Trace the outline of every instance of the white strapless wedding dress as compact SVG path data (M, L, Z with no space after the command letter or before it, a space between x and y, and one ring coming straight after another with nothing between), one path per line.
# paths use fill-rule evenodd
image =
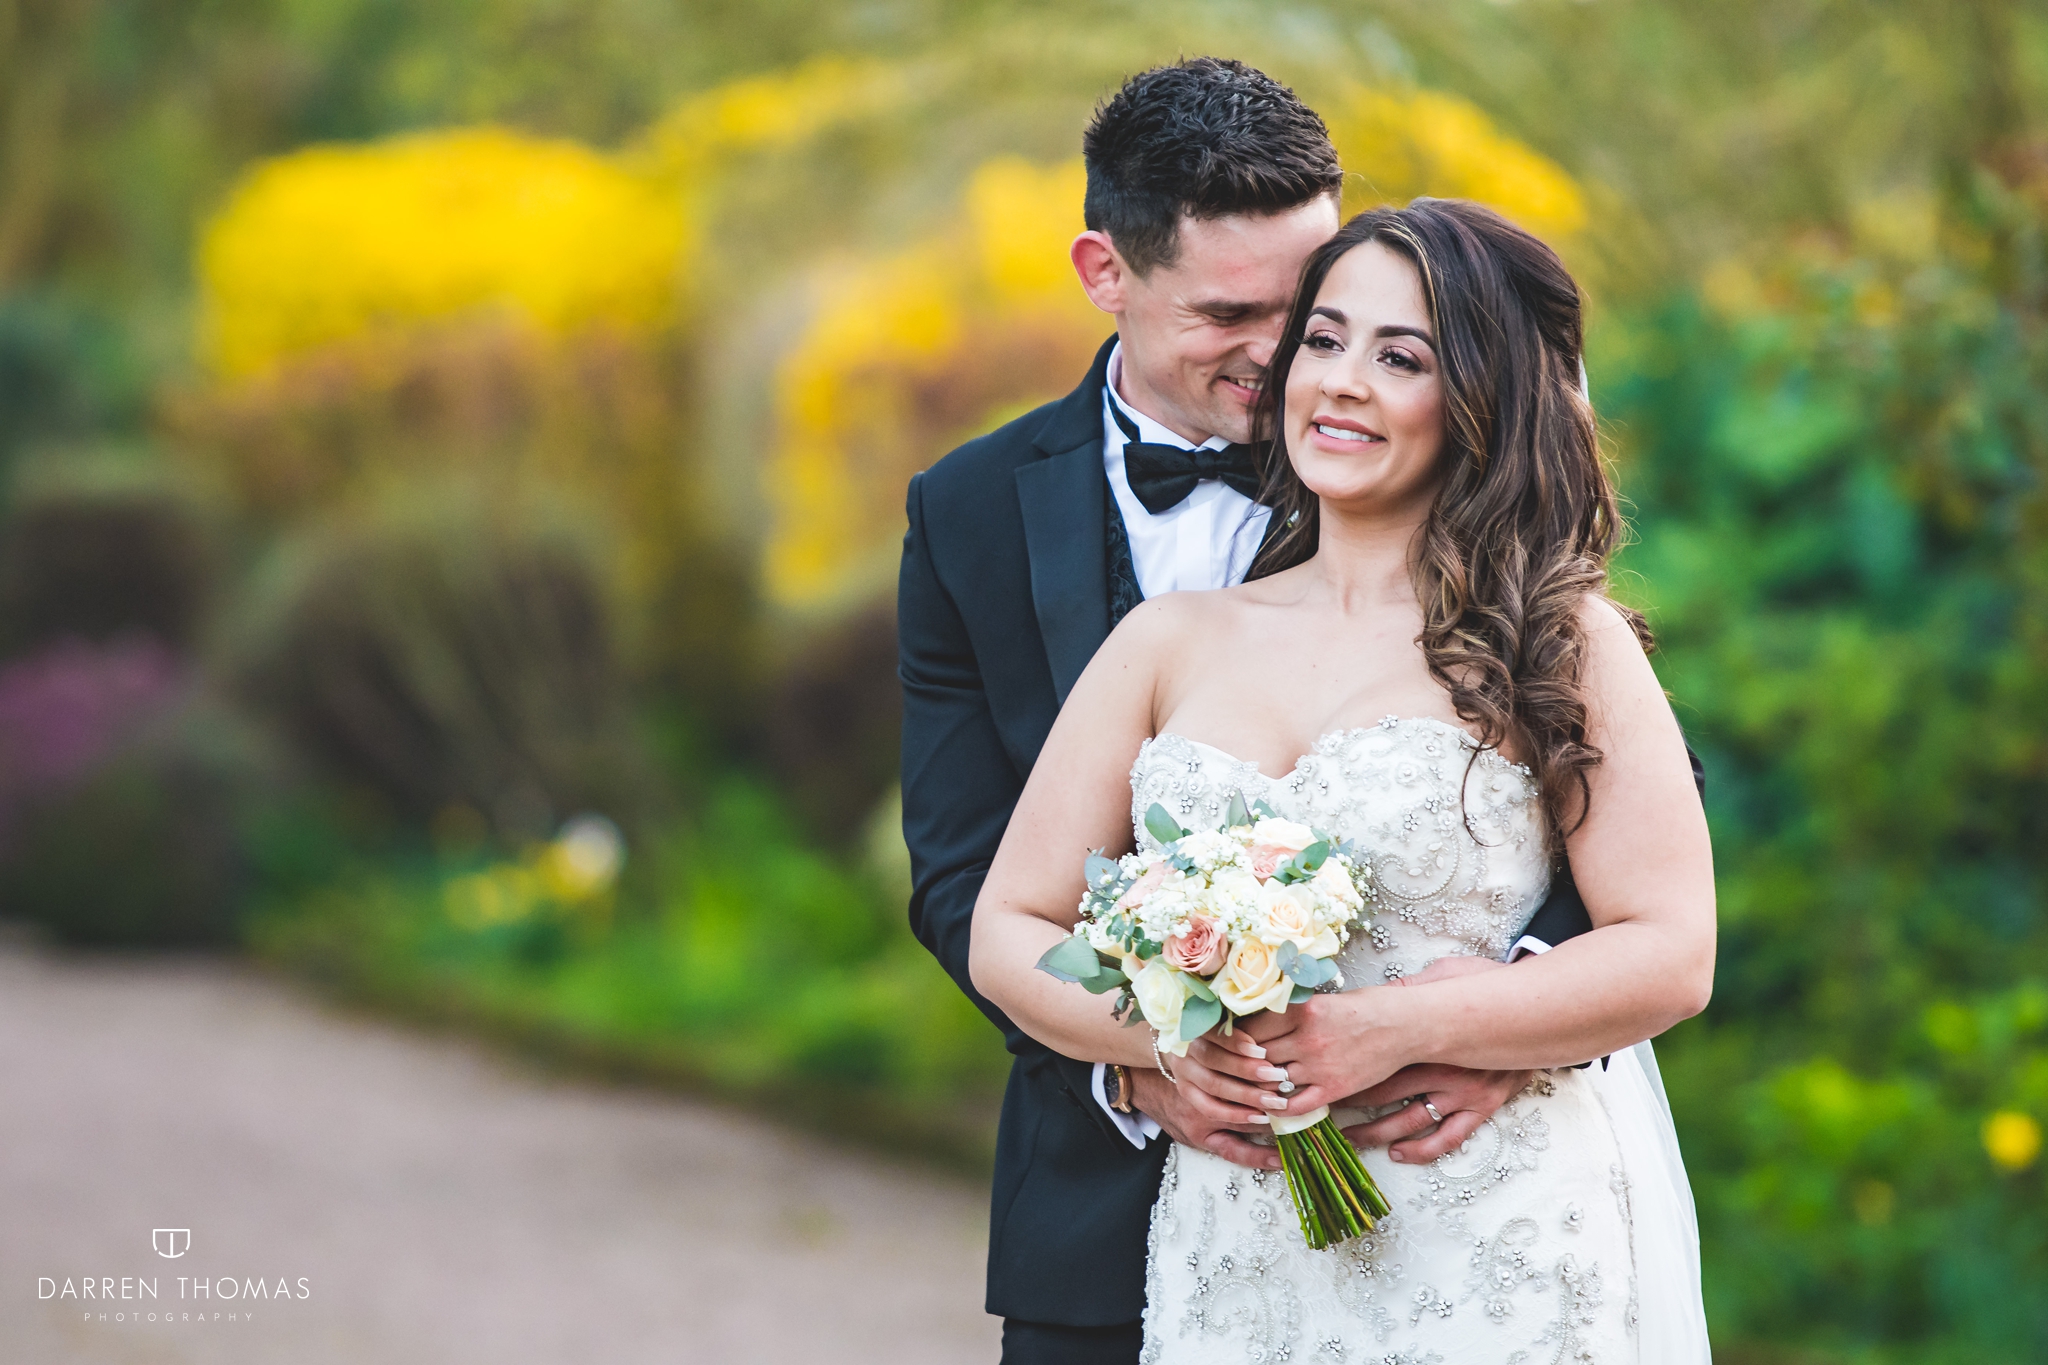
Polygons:
M1394 1210L1371 1235L1319 1252L1307 1248L1282 1178L1179 1145L1170 1153L1150 1226L1144 1365L1548 1365L1577 1362L1689 1365L1709 1360L1693 1204L1651 1049L1646 1043L1587 1069L1544 1072L1457 1151L1426 1167L1393 1164L1379 1148L1363 1158ZM1541 812L1529 771L1477 746L1464 729L1436 720L1388 718L1376 726L1327 735L1281 779L1212 747L1169 733L1145 743L1133 770L1133 819L1144 842L1143 813L1157 801L1192 829L1220 825L1233 792L1264 799L1281 815L1355 842L1370 862L1379 895L1370 929L1355 935L1339 957L1347 990L1383 983L1451 955L1504 956L1549 888ZM1367 1117L1339 1110L1340 1125Z

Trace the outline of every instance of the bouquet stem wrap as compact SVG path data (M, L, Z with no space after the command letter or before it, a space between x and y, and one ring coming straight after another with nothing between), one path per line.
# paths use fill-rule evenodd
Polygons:
M1332 1120L1328 1106L1301 1115L1273 1117L1271 1124L1305 1241L1311 1248L1319 1250L1370 1231L1391 1208L1350 1144Z

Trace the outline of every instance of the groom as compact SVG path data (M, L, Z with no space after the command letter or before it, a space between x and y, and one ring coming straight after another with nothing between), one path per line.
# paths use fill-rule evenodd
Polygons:
M1069 690L1117 621L1147 596L1239 583L1269 527L1248 446L1255 403L1306 256L1336 231L1343 174L1323 123L1286 88L1238 62L1199 57L1136 75L1099 111L1084 138L1087 231L1072 244L1072 261L1090 298L1117 326L1074 392L958 449L910 482L899 604L904 830L914 867L911 925L961 988L1002 1030L1016 1058L1001 1113L991 1216L987 1311L1004 1316L1004 1365L1132 1365L1140 1351L1148 1222L1170 1137L1253 1167L1269 1162L1199 1089L1171 1085L1155 1070L1107 1069L1058 1055L1028 1037L971 988L967 953L974 902L1030 769ZM1399 1074L1364 1097L1376 1104L1427 1091L1446 1118L1440 1127L1415 1104L1371 1127L1397 1159L1427 1161L1454 1147L1524 1084L1527 1075L1426 1067ZM1537 950L1591 927L1568 879L1539 912L1524 945Z

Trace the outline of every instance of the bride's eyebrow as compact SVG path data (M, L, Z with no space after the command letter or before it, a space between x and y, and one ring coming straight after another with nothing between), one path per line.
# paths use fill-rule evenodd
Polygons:
M1415 338L1434 348L1434 339L1426 328L1389 323L1376 328L1372 334L1376 338L1406 336ZM1326 317L1341 326L1347 326L1350 320L1341 309L1331 305L1316 305L1311 310L1310 317Z

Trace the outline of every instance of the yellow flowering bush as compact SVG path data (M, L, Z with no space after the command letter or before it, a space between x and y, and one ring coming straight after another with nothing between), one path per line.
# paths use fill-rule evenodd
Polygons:
M767 581L773 595L787 605L809 605L882 582L892 567L905 485L911 474L999 416L1056 396L1075 382L1112 323L1088 303L1067 262L1068 245L1082 227L1083 168L1078 160L1050 168L1004 157L982 165L970 180L955 220L942 233L887 257L846 264L825 273L813 319L778 367L775 378L776 450L768 468L768 490L777 514L767 552Z
M376 329L503 309L555 335L597 326L632 333L659 328L675 316L680 268L691 236L679 199L660 185L579 144L481 128L417 134L361 146L317 145L262 163L246 175L205 230L198 254L206 347L219 373L236 377L265 369L282 359Z
M1555 163L1497 129L1482 111L1458 97L1426 89L1400 94L1354 86L1322 111L1348 176L1344 200L1345 216L1382 203L1401 203L1421 195L1468 198L1487 204L1531 231L1553 242L1581 230L1587 219L1584 195L1572 177Z
M640 155L660 172L673 176L692 176L719 154L785 149L801 143L835 126L888 111L901 101L910 88L899 66L827 55L813 59L788 70L732 81L684 100L652 127L641 140Z

